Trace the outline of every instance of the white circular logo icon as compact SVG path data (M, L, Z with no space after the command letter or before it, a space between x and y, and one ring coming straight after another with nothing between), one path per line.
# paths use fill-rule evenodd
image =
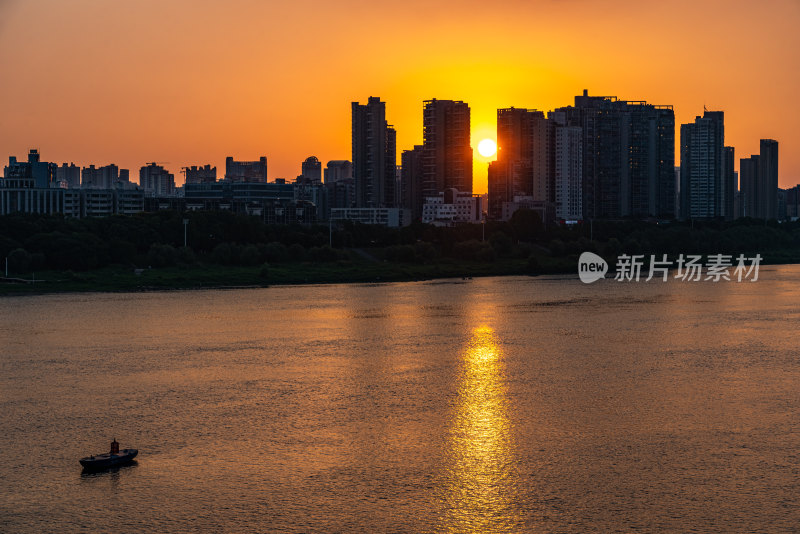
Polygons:
M581 281L588 284L596 281L604 277L608 270L608 264L602 257L590 252L585 252L580 255L578 266L578 273Z

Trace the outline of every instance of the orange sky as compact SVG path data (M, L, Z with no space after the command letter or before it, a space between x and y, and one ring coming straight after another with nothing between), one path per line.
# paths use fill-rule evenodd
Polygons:
M726 143L736 147L736 159L758 152L759 138L770 137L780 142L780 185L786 187L800 183L800 30L800 0L668 1L651 2L576 0L476 1L406 1L387 4L357 0L269 2L258 0L172 0L117 2L101 0L0 0L0 158L24 157L30 147L38 147L47 161L73 161L79 165L117 163L138 180L138 168L148 161L163 161L181 183L181 166L211 163L222 177L226 155L248 160L268 156L270 178L295 178L305 157L315 155L323 161L350 158L350 102L377 95L387 102L387 118L398 130L398 153L422 141L422 100L433 98L466 100L472 108L473 148L484 137L495 137L496 108L513 106L548 110L568 104L585 88L592 94L675 105L676 125L693 120L704 108L726 111ZM475 190L486 191L486 160L476 153Z

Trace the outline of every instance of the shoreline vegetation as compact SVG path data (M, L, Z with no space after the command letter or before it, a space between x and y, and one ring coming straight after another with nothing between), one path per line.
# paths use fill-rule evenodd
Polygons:
M667 255L671 260L682 254L762 255L762 264L800 263L800 223L754 220L686 222L648 221L601 221L569 227L542 224L535 212L519 210L510 221L459 226L450 228L418 224L399 229L344 223L333 226L268 226L255 217L222 212L177 213L173 212L144 213L137 216L77 219L19 214L0 217L0 261L8 263L8 277L0 279L0 296L68 292L124 292L251 287L292 284L367 283L511 275L576 274L578 255L589 250L605 258L612 272L619 254ZM184 246L184 218L188 220Z

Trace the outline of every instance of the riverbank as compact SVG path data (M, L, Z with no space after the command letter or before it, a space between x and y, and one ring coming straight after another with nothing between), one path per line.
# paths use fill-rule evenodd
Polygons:
M574 261L563 258L542 258L536 267L538 273L531 270L531 262L526 259L501 259L491 262L444 261L428 264L410 264L383 262L353 262L349 261L330 263L297 262L247 267L206 264L146 269L118 266L82 272L62 271L47 271L28 275L0 284L0 296L70 292L127 292L244 287L265 287L273 285L389 282L449 278L574 272Z
M223 289L249 287L265 287L277 285L395 282L468 277L553 274L576 274L578 255L562 257L537 256L526 259L503 258L489 262L463 261L444 258L440 261L426 264L420 264L379 261L297 262L251 266L222 266L214 264L200 264L140 269L128 266L111 266L100 269L79 272L69 271L44 271L0 280L0 296L30 295L75 292L133 292L198 289ZM762 255L762 265L799 264L800 256L790 251L785 253L769 253Z

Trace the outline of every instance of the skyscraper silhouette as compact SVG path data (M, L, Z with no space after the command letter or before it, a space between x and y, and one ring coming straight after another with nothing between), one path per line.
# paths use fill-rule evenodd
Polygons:
M750 157L740 159L740 201L741 209L740 216L745 217L760 217L760 211L757 203L758 193L758 183L759 155L753 155Z
M357 102L352 102L352 163L355 182L356 207L393 207L396 202L396 131L386 122L385 103L377 97L369 97L367 104L362 105Z
M723 209L721 214L727 220L733 220L735 216L735 197L738 190L737 175L734 167L735 161L735 151L734 147L728 146L723 147L722 175L723 193L722 205Z
M612 96L590 96L585 89L582 96L575 96L575 105L557 109L565 114L565 124L583 129L583 218L600 218L664 216L672 218L674 211L675 180L674 175L674 146L675 126L672 106L653 105L642 101L624 101Z
M558 112L550 112L548 119L555 123L553 141L554 165L553 169L554 197L556 209L555 215L558 219L569 220L578 220L583 218L582 190L583 168L583 131L579 126L566 126L566 117Z
M412 214L412 220L417 220L421 219L424 200L422 191L423 169L423 145L415 145L413 150L406 150L402 152L401 159L401 203L403 207L411 210Z
M525 197L530 201L555 208L553 215L561 219L582 219L582 131L580 127L567 126L565 112L549 112L547 119L542 111L513 108L497 109L498 158L489 165L489 213L492 218L501 218L504 203L515 202L515 197Z
M740 175L741 183L740 188L741 216L765 219L773 219L778 217L777 197L778 193L778 142L771 139L760 139L760 154L740 159Z
M725 201L724 158L724 113L720 111L705 111L702 117L697 116L694 122L681 125L680 139L681 149L681 219L697 218L711 218L724 216L726 211Z
M758 191L757 195L758 209L757 207L758 217L768 219L775 219L778 215L777 203L778 187L778 142L771 139L760 139L760 153L758 173Z
M140 168L140 178L139 183L146 193L152 196L172 196L175 192L175 188L174 175L168 171L163 167L153 162Z
M466 102L434 99L424 102L423 115L423 172L422 187L423 197L433 197L449 188L454 188L462 192L472 192L473 186L472 149L470 145L470 108Z

